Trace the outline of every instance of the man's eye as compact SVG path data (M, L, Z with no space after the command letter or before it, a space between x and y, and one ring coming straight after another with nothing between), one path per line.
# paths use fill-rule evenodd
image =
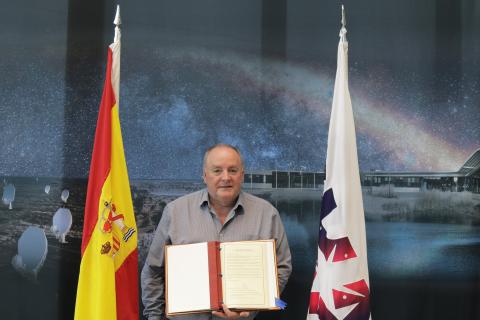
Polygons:
M223 171L220 169L213 169L212 171L213 173L218 175L219 174Z
M229 173L233 174L237 174L239 171L239 169L237 168L231 168L227 171L229 171Z

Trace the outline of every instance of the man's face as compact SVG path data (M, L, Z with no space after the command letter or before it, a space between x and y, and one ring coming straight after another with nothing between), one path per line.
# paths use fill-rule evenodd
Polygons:
M209 151L205 164L203 180L206 184L210 198L214 205L217 204L225 206L233 205L240 192L244 177L244 172L240 157L236 151L227 147L217 147Z

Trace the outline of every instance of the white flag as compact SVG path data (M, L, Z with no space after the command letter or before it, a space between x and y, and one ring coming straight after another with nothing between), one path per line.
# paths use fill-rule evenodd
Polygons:
M357 154L355 130L352 107L348 85L348 43L346 39L346 30L344 25L340 32L340 39L338 48L337 67L332 109L329 129L326 168L326 177L322 201L321 216L319 231L318 254L316 270L311 292L309 308L307 320L340 320L369 320L370 316L369 282L364 214Z

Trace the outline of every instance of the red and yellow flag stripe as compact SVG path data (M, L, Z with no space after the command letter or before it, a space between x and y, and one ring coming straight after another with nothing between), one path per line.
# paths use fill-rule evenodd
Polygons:
M116 41L108 48L108 59L105 84L98 118L88 184L81 252L82 252L75 311L75 319L81 320L108 319L138 319L139 314L138 301L138 272L137 233L121 132L118 109L119 70L120 64L120 33L117 29Z

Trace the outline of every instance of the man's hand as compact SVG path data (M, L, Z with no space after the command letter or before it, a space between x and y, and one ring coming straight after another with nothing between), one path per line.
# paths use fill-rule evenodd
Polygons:
M238 312L232 311L224 304L222 304L223 312L219 311L214 311L211 313L215 316L216 316L227 319L236 319L248 317L250 314L249 312L245 311Z

